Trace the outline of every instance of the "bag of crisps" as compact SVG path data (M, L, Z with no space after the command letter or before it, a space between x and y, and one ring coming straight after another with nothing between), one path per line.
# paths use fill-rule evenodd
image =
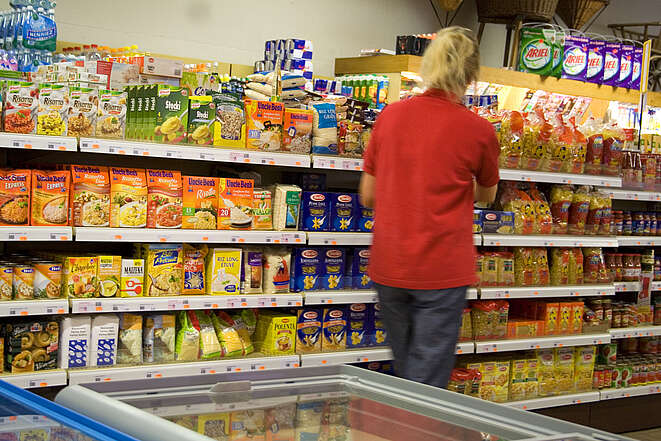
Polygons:
M585 229L585 225L587 218L591 200L588 186L582 186L573 194L572 203L569 210L568 229L568 234L579 235L584 234Z
M499 134L499 140L501 148L499 159L499 166L502 168L516 169L520 167L523 139L524 119L520 112L512 111L506 111L502 118Z
M597 235L610 235L611 224L612 214L612 201L608 194L601 192L601 196L603 203L603 210Z
M584 168L584 172L587 174L597 175L601 174L603 151L603 138L601 125L594 117L590 117L581 127L581 131L586 138L586 156Z
M553 234L568 234L568 227L569 211L573 198L573 191L570 185L556 185L552 187L550 194L551 204L550 208L553 222Z
M536 221L534 225L534 232L537 234L551 234L553 229L553 219L551 210L544 194L540 192L534 184L532 184L529 193L533 201L536 215Z

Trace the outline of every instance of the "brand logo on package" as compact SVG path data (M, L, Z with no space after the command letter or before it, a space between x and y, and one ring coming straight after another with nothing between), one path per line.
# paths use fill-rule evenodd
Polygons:
M351 310L355 312L361 312L367 309L365 304L352 304L351 306Z
M588 61L587 76L592 77L599 73L602 69L604 61L602 56L601 56L596 49L595 51L590 51L588 55Z
M497 215L494 213L488 213L485 215L485 219L491 221L495 220L497 219Z
M604 69L604 79L612 79L615 75L619 73L618 65L619 63L619 58L616 54L609 51L605 54Z
M580 75L584 70L586 66L587 61L587 57L584 51L579 47L574 47L567 51L564 55L563 68L565 72L570 75Z
M348 195L342 195L338 196L338 202L348 203L352 201L352 197Z
M632 65L631 56L630 55L621 57L620 75L619 77L620 81L622 81L629 77L631 73Z
M333 318L341 318L343 315L342 311L338 310L334 310L329 312L329 316Z
M322 194L312 194L310 197L311 200L314 201L320 202L325 200L325 196Z
M330 258L339 258L342 256L342 252L338 250L330 250L326 252L326 256Z
M363 250L362 249L359 253L359 256L363 258L369 258L370 256L370 251L367 249Z
M523 59L525 66L531 69L540 69L547 65L551 61L552 53L550 46L542 40L529 43L523 50L524 54Z
M312 320L316 319L318 318L318 314L314 311L308 311L302 314L305 319Z
M301 253L303 257L308 258L316 258L318 255L317 251L313 250L305 250Z

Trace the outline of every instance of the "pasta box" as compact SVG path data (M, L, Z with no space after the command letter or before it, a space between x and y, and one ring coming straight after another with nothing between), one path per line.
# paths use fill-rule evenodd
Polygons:
M328 194L323 192L315 192L303 191L301 198L301 230L306 231L328 231L330 226L330 199Z
M293 252L293 264L291 270L292 274L290 278L290 288L292 292L311 291L319 289L321 285L322 259L323 257L319 249L313 248L296 248Z
M325 248L327 249L322 249L323 257L321 277L321 290L340 290L344 289L344 275L346 260L345 250L338 248Z
M513 212L505 211L499 211L481 210L482 226L482 232L486 234L512 234L514 231L514 216Z
M368 305L368 313L369 345L372 346L383 346L388 344L387 332L385 328L385 324L382 316L380 303L373 303Z
M473 234L479 234L483 232L483 214L482 210L473 210L473 226L472 230Z
M307 306L297 311L297 326L296 353L300 354L321 352L322 339L321 338L322 327L323 309Z
M323 314L323 327L322 350L324 352L341 351L347 348L346 347L347 310L345 306L336 306L338 307L325 308Z
M347 348L361 348L369 345L370 337L370 331L369 327L370 323L369 318L369 309L366 303L356 303L348 305L347 330Z
M351 285L352 289L373 289L373 283L368 273L368 268L370 256L370 249L367 247L358 247L353 249L353 253L350 260L351 276Z
M359 209L358 226L357 230L361 232L372 232L374 225L374 209L372 208L365 207L358 203Z
M357 195L350 193L330 193L331 205L331 231L342 232L356 231L358 208Z

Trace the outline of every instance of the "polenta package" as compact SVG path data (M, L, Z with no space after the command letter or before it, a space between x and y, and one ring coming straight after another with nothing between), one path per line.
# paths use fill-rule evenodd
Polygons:
M207 294L213 295L236 294L240 293L240 282L242 250L239 248L214 248L209 251L206 264L206 284Z
M147 228L168 228L172 229L181 228L182 224L182 198L183 194L181 173L179 171L146 169L148 197L147 200Z
M98 257L65 257L63 268L63 281L62 285L63 293L63 297L76 298L85 298L98 297L99 293L97 272L98 272Z
M345 249L337 248L327 248L322 250L322 261L320 289L325 290L343 290L345 285L344 276L346 261Z
M293 355L295 352L296 330L296 324L297 320L295 315L285 314L272 311L263 311L259 316L254 337L257 351L267 356L276 355Z
M347 314L346 306L337 306L335 307L325 308L323 314L322 352L342 351L346 349Z
M344 193L330 193L330 214L331 218L330 223L330 231L343 232L355 231L356 229L358 213L358 198L356 194Z
M119 296L120 292L120 285L122 265L122 257L117 255L102 255L98 257L98 272L97 270L100 296L105 298Z
M369 318L369 312L367 304L363 303L355 303L348 306L347 331L347 348L359 348L368 346L370 341L370 336L369 327L370 323Z
M36 111L38 107L38 89L36 84L29 82L11 80L6 82L5 102L4 104L5 108L3 122L4 131L8 132L28 134L36 132Z
M30 210L31 178L32 173L31 170L0 170L0 225L5 225L12 226L29 224Z
M311 306L307 306L297 310L297 327L296 354L316 353L321 352L321 347L322 341L321 337L322 323L322 317L323 309Z
M198 145L212 145L214 137L215 122L216 112L216 108L210 96L190 96L189 101L188 128L188 143Z
M111 195L111 206L110 227L120 227L141 228L146 226L147 220L147 201L148 191L145 170L141 169L110 167L110 173Z
M143 363L165 363L174 361L175 347L175 314L155 314L144 317L143 330Z
M209 251L206 245L195 246L187 244L183 244L183 280L182 295L201 294L205 294L205 259Z
M183 223L182 225L184 229L210 229L215 230L217 225L219 178L191 176L183 176Z
M321 286L321 278L323 262L323 257L319 249L302 247L293 249L292 260L292 271L290 283L290 290L293 292L312 291L319 290Z
M284 105L283 103L245 99L247 134L246 148L250 149L254 149L266 151L277 151L281 150L281 145Z
M178 244L145 244L142 251L146 261L145 287L147 296L175 296L181 294L183 273L183 254L182 245Z
M273 229L278 231L293 230L298 230L299 226L299 222L301 195L301 191L300 187L293 185L285 185L279 184L273 187Z
M118 341L117 352L117 364L142 364L142 316L137 314L127 313L121 313L120 317Z
M252 226L254 230L273 230L272 192L267 189L255 188L253 191L253 224Z
M70 104L68 114L67 136L82 137L95 137L96 122L98 105L98 96L96 88L80 85L70 86Z
M71 201L72 211L72 222L74 226L91 226L100 227L109 225L110 213L110 187L109 172L107 167L98 166L76 165L71 165L72 195Z
M244 230L251 229L253 221L253 195L254 181L250 179L220 178L219 181L218 214L218 229L237 229Z
M32 170L31 219L31 225L38 226L69 225L69 218L70 173L68 170L60 171L52 171Z
M156 126L154 130L154 142L173 144L178 144L185 141L188 124L189 93L187 88L162 84L159 84L156 100Z
M61 136L67 134L67 119L69 111L69 91L68 86L56 84L39 84L39 104L37 112L37 134L57 136Z
M243 100L237 94L227 93L212 93L212 100L216 111L213 134L214 135L213 142L215 146L242 148L246 148L246 118Z
M284 121L282 146L282 150L294 153L304 153L309 154L311 150L311 140L313 121L313 113L311 110L299 109L292 109L286 108L284 111Z
M122 92L104 89L100 89L99 92L98 110L97 114L96 131L95 136L102 138L124 138L127 106L127 96L126 92Z

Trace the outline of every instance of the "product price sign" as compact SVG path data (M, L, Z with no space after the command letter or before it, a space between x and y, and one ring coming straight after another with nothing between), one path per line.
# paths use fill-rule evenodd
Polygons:
M165 153L165 157L168 158L184 159L183 158L183 153L180 151L167 150Z
M48 386L48 382L45 380L34 379L30 379L28 383L28 387L30 388L39 387L46 387Z
M161 372L157 371L150 371L145 374L145 378L149 379L162 378L163 376L163 374Z
M11 147L14 148L19 148L32 149L32 143L29 141L22 139L12 139L10 142Z
M251 161L251 157L249 153L237 152L231 152L229 156L231 162L237 162L250 163Z
M7 239L5 240L12 241L26 241L28 238L28 232L26 231L13 231L15 232L11 232L7 233Z
M28 308L23 306L24 307L13 307L9 309L9 315L12 316L25 316L29 315Z

